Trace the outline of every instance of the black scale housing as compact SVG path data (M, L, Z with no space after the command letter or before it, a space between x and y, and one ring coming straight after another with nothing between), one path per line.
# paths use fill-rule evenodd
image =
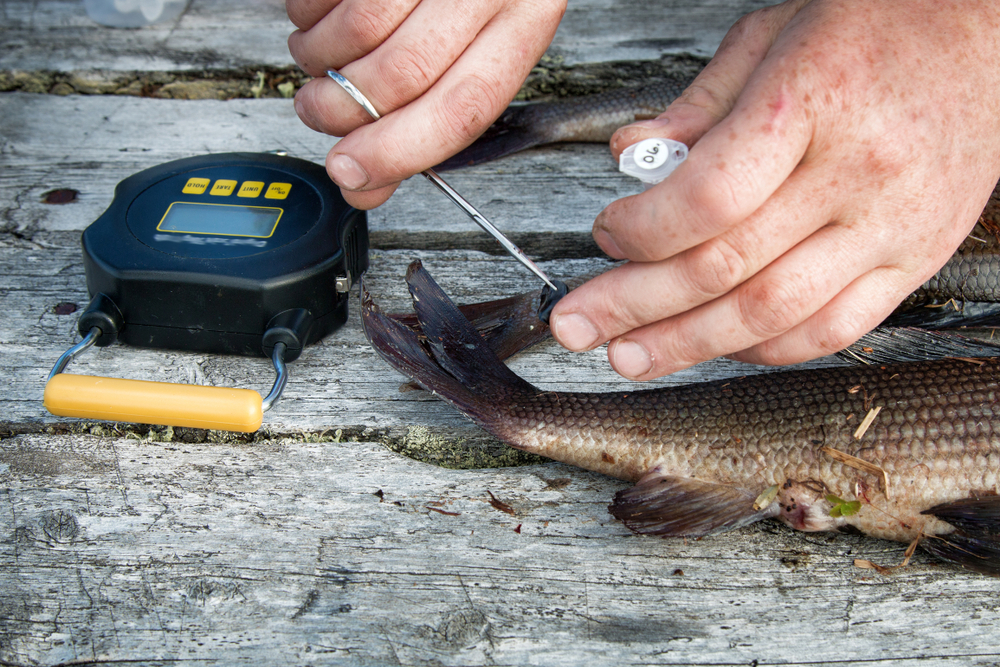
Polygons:
M315 342L347 322L348 294L336 291L336 278L349 276L353 284L368 267L368 235L366 214L349 206L322 167L308 161L273 154L227 153L177 160L140 172L118 183L112 204L84 233L82 238L87 286L93 300L78 324L82 334L95 325L103 329L97 345L107 345L117 340L136 346L252 356L270 356L276 342L286 342L285 360L295 360L305 345ZM180 193L191 178L238 183L290 184L288 197L276 200L237 198L235 191L228 196ZM281 214L269 237L215 233L212 212L221 211L239 218L257 214L274 215ZM194 211L196 232L157 229L171 205L179 203Z

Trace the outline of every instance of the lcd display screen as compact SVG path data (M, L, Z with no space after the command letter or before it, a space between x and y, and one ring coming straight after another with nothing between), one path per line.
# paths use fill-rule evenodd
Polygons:
M173 202L157 227L157 231L168 232L205 234L261 238L268 238L272 236L283 213L283 209L274 207L262 207L221 204L207 204L184 202Z

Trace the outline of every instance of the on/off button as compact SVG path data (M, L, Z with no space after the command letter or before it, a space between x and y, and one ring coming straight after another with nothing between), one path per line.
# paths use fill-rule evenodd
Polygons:
M265 194L265 198L275 200L275 199L280 200L286 199L291 191L292 185L288 183L275 182L270 184Z

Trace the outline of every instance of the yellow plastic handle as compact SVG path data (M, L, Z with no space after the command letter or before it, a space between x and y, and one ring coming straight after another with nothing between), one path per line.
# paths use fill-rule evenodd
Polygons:
M257 391L245 389L179 384L79 375L61 373L52 377L46 384L43 403L49 412L58 416L200 428L242 432L254 432L262 425L262 397Z

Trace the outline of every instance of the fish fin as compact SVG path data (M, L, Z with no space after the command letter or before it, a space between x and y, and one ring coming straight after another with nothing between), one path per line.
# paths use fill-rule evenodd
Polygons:
M871 364L934 360L949 357L994 357L1000 355L1000 339L995 344L966 337L956 333L921 329L912 327L888 327L880 326L863 336L856 342L836 355L844 360L856 364Z
M461 384L437 364L419 333L419 329L408 326L385 314L372 299L364 284L363 276L361 282L361 314L364 332L370 343L380 356L394 368L415 381L423 388L432 391L434 387Z
M408 326L382 313L362 284L362 323L367 337L378 353L391 365L429 391L436 393L485 428L502 437L498 430L504 407L511 404L515 397L537 393L535 388L507 368L418 261L411 264L407 272L407 279L419 323L419 329Z
M468 387L483 390L497 382L527 384L504 365L486 342L423 267L421 261L414 261L408 266L406 278L412 301L427 345L440 367Z
M548 142L544 128L539 122L532 104L508 107L492 125L473 143L455 155L433 168L437 171L447 171L487 162L529 148Z
M536 316L541 294L541 289L514 296L497 300L457 306L460 312L486 340L499 358L503 360L550 337L549 327ZM392 318L410 327L419 329L420 325L416 313L410 314L389 314Z
M883 326L906 327L918 327L926 329L949 329L967 327L1000 327L1000 302L953 301L946 303L914 306L895 312L883 322Z
M924 537L920 545L924 550L943 560L953 562L967 568L987 575L1000 576L1000 496L983 496L963 499L939 505L923 511L922 514L932 515L956 527L955 532L945 535Z
M635 533L677 537L700 537L741 527L765 518L777 516L778 510L776 502L756 511L753 506L758 495L742 488L683 477L664 475L655 470L642 478L634 487L618 492L608 511Z

